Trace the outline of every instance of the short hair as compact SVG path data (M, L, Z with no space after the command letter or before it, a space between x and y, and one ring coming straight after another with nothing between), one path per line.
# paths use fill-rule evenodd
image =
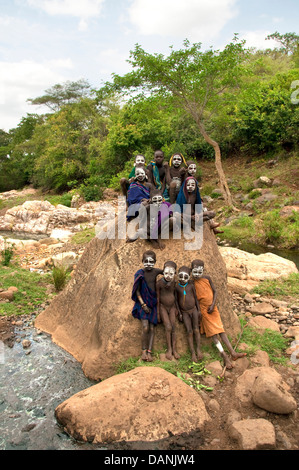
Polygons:
M154 259L155 262L156 260L156 253L153 251L149 250L145 252L144 251L142 258L143 261L146 257L150 257Z
M179 268L179 272L183 271L188 273L191 274L191 268L190 268L186 266L183 266Z
M204 261L203 261L199 259L196 259L191 262L191 267L194 268L196 266L203 266L204 268Z
M168 260L170 261L166 261L164 264L164 268L163 268L164 270L167 266L172 267L175 269L175 272L177 268L177 264L175 262Z

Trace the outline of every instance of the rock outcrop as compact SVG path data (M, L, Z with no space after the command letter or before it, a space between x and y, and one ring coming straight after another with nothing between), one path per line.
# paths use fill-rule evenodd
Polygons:
M297 273L298 270L294 262L271 253L265 253L257 255L236 248L228 247L219 247L220 252L226 264L228 277L228 286L233 292L246 293L262 281L270 279L277 279L284 276L287 276L292 273Z
M114 376L76 394L58 406L55 411L56 418L68 433L78 440L98 443L126 441L141 441L145 442L158 440L186 433L187 434L203 429L205 422L210 419L202 399L197 392L186 384L180 379L158 367L139 367L129 372Z
M98 380L111 376L115 371L115 364L130 357L139 357L141 350L141 339L140 322L132 317L133 302L131 296L134 274L138 269L142 268L142 253L151 248L151 244L144 240L138 240L134 243L126 243L125 240L95 238L88 244L75 269L71 280L65 290L54 299L49 307L38 316L35 323L36 327L52 335L52 340L70 353L81 363L85 375L91 379ZM237 315L233 313L227 288L225 264L221 256L213 233L205 222L204 227L204 240L202 248L196 251L186 250L186 239L165 240L165 250L156 250L157 258L157 267L163 268L165 260L174 260L178 267L190 264L194 258L204 259L206 272L210 274L218 292L218 305L226 331L233 338L237 337L240 327ZM177 348L180 353L187 351L187 337L184 324L177 322ZM163 325L157 324L154 348L159 351L165 347L165 335Z
M17 234L31 234L37 236L52 236L55 238L63 238L66 234L70 235L75 232L80 231L84 228L92 227L96 224L98 220L104 216L108 218L110 212L113 217L115 212L113 207L116 203L106 204L102 202L90 202L83 205L79 208L70 208L61 204L54 206L50 202L41 200L35 200L33 201L27 201L19 206L15 206L5 212L5 216L0 216L0 231L13 232Z

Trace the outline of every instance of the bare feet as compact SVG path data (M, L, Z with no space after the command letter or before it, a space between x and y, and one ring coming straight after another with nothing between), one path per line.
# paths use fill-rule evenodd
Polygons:
M180 355L175 351L174 350L173 355L175 359L179 359L180 357Z
M143 350L142 353L141 360L146 361L147 361L147 350Z
M232 354L232 360L235 361L240 358L244 357L248 354L246 353L238 353L234 352L236 353Z
M153 357L152 356L151 351L147 351L147 360L148 362L152 362L153 361Z
M227 369L232 369L233 367L233 365L231 361L230 360L229 356L225 353L223 351L222 356L224 360L224 363Z
M198 360L196 355L195 352L192 352L192 362L198 363L197 362Z
M168 360L172 360L172 352L171 351L167 351L165 355L165 356Z

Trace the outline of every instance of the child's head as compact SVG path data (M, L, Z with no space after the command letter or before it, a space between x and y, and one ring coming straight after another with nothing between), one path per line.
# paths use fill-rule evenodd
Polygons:
M142 257L142 261L145 269L149 270L153 268L156 262L156 255L154 251L149 250L145 252L144 252Z
M171 261L166 261L164 265L163 272L164 279L168 282L173 281L176 271L177 266L175 262Z
M142 182L146 180L147 179L146 170L144 165L137 165L135 169L135 177L137 181Z
M191 274L191 270L190 268L186 266L182 266L181 268L180 266L178 273L178 277L180 282L185 283L189 281Z
M140 154L137 154L135 157L135 159L134 166L143 165L145 165L145 159L144 155Z
M188 177L185 182L187 192L189 193L193 193L196 189L197 183L195 178L193 177Z
M192 161L188 161L186 162L187 168L187 172L189 176L193 176L195 177L197 169L196 163Z
M198 259L191 261L191 263L192 275L194 279L198 279L201 277L202 277L204 270L204 263L202 260Z
M163 196L161 191L158 189L154 188L153 190L152 188L150 195L151 203L159 208L163 201Z

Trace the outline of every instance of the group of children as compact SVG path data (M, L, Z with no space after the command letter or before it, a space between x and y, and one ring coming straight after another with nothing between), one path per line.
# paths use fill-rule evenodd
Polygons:
M233 361L243 356L247 353L237 353L233 348L225 332L216 303L217 294L211 278L204 273L204 262L199 259L192 260L191 266L183 266L178 269L176 263L172 261L166 261L162 270L155 267L156 261L156 253L150 250L144 253L142 258L143 268L135 272L132 293L132 299L135 303L132 312L133 317L141 320L142 330L142 361L153 361L152 350L156 324L162 322L165 329L167 347L166 358L171 360L173 356L176 360L180 357L177 351L175 326L177 317L185 326L193 362L199 362L203 357L200 343L201 333L212 339L223 359L227 369L233 368L229 355L224 351L221 341L226 346ZM159 274L163 277L158 278Z
M164 213L167 221L173 224L173 214L170 207L175 204L180 213L183 214L184 205L190 204L191 228L194 228L194 223L196 215L196 208L202 204L197 177L197 166L195 161L186 161L181 153L177 153L173 154L168 163L164 161L164 154L161 150L157 150L154 154L154 158L146 167L145 157L139 153L135 158L134 166L128 178L122 178L120 181L121 190L127 201L127 217L129 221L137 216L141 205L148 209L150 204L158 206L159 215L160 219L158 225L159 230L163 222ZM203 208L203 221L208 221L211 229L216 233L222 233L218 228L219 224L212 220L216 214L212 211ZM155 247L162 247L158 239L158 231L156 235L151 237L147 234ZM136 233L136 236L128 241L134 241L141 235ZM179 225L184 222L179 214L180 219Z

